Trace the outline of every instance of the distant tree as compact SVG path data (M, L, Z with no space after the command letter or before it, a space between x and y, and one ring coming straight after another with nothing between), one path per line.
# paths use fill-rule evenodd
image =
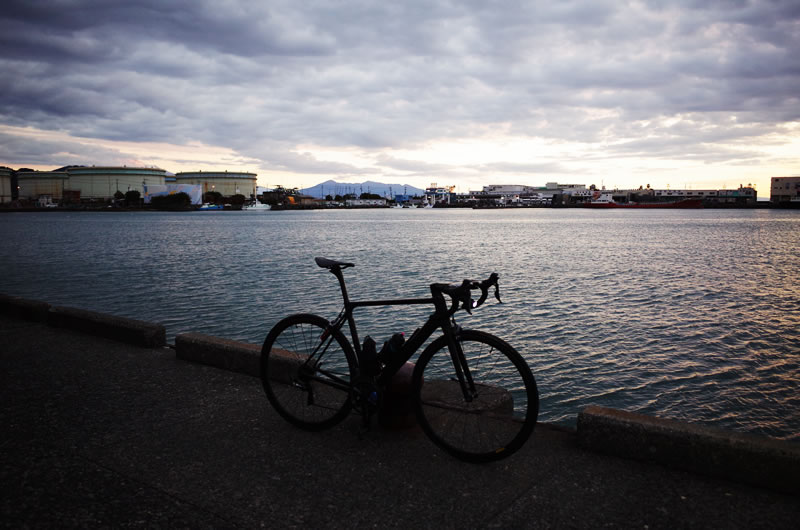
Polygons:
M325 200L328 201L332 201L335 199L329 194L328 193L325 197Z
M230 204L235 206L239 206L243 205L246 199L247 198L243 195L241 194L237 194L230 197Z
M183 209L187 209L191 203L191 199L188 194L181 192L179 193L171 194L169 195L155 196L151 198L151 206L156 209L174 210Z
M381 195L364 192L359 197L360 199L367 200L372 200L381 199Z
M114 199L117 200L121 200L125 198L125 194L122 192L118 190L117 190L114 195Z
M219 204L222 199L222 193L215 191L209 191L204 194L203 202L213 204Z
M345 200L342 195L337 194L334 199L334 200L338 202L342 202Z
M137 190L129 190L124 195L127 206L138 206L140 202L141 196L140 192Z

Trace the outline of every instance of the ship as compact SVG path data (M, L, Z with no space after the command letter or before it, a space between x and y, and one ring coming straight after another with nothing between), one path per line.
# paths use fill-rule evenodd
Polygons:
M684 199L676 201L666 202L637 202L619 203L614 200L611 194L596 192L593 196L591 200L583 203L583 207L605 209L613 208L636 209L694 209L703 208L703 203L702 199Z

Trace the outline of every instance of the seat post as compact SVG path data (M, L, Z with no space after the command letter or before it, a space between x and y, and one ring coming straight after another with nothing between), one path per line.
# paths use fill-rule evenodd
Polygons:
M343 275L341 268L337 265L338 266L331 267L330 272L335 275L340 285L341 290L345 306L349 305L349 299Z
M355 321L353 315L342 271L340 265L336 265L330 268L330 272L335 275L339 282L345 308L346 317L350 330L353 343L352 344L355 350L357 358L360 359L362 354L362 348L359 340Z

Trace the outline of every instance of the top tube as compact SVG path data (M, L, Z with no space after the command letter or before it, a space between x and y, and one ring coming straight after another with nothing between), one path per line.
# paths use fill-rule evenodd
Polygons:
M381 300L370 300L350 302L350 306L354 308L358 307L377 306L404 305L411 305L434 304L435 302L433 298L422 298L418 299L403 299Z

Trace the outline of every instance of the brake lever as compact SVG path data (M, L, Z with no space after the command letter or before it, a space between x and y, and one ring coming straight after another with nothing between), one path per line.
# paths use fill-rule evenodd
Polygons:
M462 296L459 300L465 310L471 315L473 306L473 300L471 296L471 291L472 283L465 279L462 283L462 288L464 288L464 292Z

